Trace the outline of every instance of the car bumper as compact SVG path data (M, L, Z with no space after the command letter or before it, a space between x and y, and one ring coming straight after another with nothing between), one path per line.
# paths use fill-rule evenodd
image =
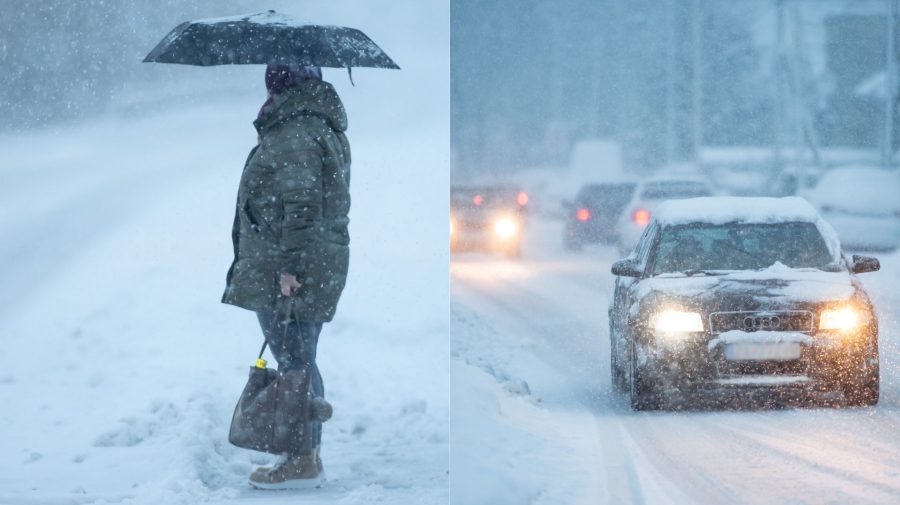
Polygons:
M733 390L773 390L826 391L839 389L840 385L853 380L861 362L867 359L877 359L877 352L870 347L866 339L867 331L862 329L859 334L840 337L834 334L821 332L796 343L799 347L799 357L780 359L732 359L726 355L726 345L716 345L713 338L701 337L675 348L661 345L642 345L637 348L637 362L642 374L652 377L658 382L664 391L687 394Z
M474 229L462 228L451 236L450 241L450 252L480 251L489 252L502 252L519 247L521 240L521 233L509 238L500 238L486 229Z

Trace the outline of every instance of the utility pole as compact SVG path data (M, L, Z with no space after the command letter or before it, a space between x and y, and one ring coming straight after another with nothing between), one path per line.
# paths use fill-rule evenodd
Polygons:
M784 130L785 116L784 110L785 96L784 60L785 34L784 0L776 0L776 41L775 54L773 59L774 65L775 95L773 117L774 123L773 128L774 134L772 168L773 173L782 169L783 161L783 152L785 140Z
M692 30L692 141L694 152L695 165L699 169L701 161L700 155L703 144L702 76L702 15L700 5L700 0L692 0L691 5Z
M590 74L588 107L589 109L588 119L589 127L589 137L600 137L601 128L600 109L600 83L603 74L601 66L602 59L595 57L590 60ZM608 55L605 42L604 34L602 30L595 30L591 42L591 49L598 55ZM594 6L595 10L592 16L597 24L600 25L600 15L602 12L598 6Z
M675 4L676 0L669 0L667 3L667 11L666 24L667 28L666 73L666 97L665 109L666 113L665 144L666 165L670 165L674 162L675 156L676 133L675 128L675 60L677 54L675 48L676 41L675 26L676 15L675 10Z
M795 115L797 130L797 151L798 171L797 175L798 189L805 188L807 177L807 167L811 161L813 167L822 168L822 163L818 135L815 122L810 111L811 105L816 100L808 98L804 86L804 81L801 77L801 72L805 75L809 75L809 65L805 56L808 52L805 45L806 38L803 26L800 2L795 2L791 4L792 36L793 43L791 52L789 70L792 93L792 102L795 108ZM800 154L806 152L799 147L804 141L811 155L811 159Z
M887 0L885 43L885 102L884 135L882 143L882 165L887 168L891 166L891 161L893 154L893 139L894 133L893 128L895 113L896 85L896 50L894 29L895 19L895 0Z

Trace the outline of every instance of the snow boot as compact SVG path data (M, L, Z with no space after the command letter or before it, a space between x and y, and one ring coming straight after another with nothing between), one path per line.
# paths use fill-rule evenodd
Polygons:
M274 465L270 466L261 466L256 468L253 473L265 473L272 470L276 467L284 464L285 460L288 456L281 455ZM324 473L324 468L317 450L315 459L317 468L320 474Z
M318 449L313 449L308 455L286 457L270 469L261 468L251 474L249 478L249 484L258 489L272 490L291 489L309 489L321 487L324 482L324 470L318 455Z

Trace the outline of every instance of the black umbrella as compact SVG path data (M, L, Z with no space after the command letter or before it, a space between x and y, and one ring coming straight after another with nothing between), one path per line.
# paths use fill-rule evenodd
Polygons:
M260 13L182 23L173 30L145 57L144 62L174 63L201 66L233 64L295 64L342 68L359 67L369 67L399 69L398 65L368 37L359 30L345 27L302 24L272 10Z

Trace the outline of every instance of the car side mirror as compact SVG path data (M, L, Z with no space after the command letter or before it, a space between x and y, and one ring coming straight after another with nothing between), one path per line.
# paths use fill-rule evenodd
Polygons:
M611 273L616 276L640 278L644 272L642 270L634 259L623 259L613 263L611 269Z
M854 273L863 273L876 271L880 270L880 263L878 259L873 257L853 254L852 258L851 271Z

